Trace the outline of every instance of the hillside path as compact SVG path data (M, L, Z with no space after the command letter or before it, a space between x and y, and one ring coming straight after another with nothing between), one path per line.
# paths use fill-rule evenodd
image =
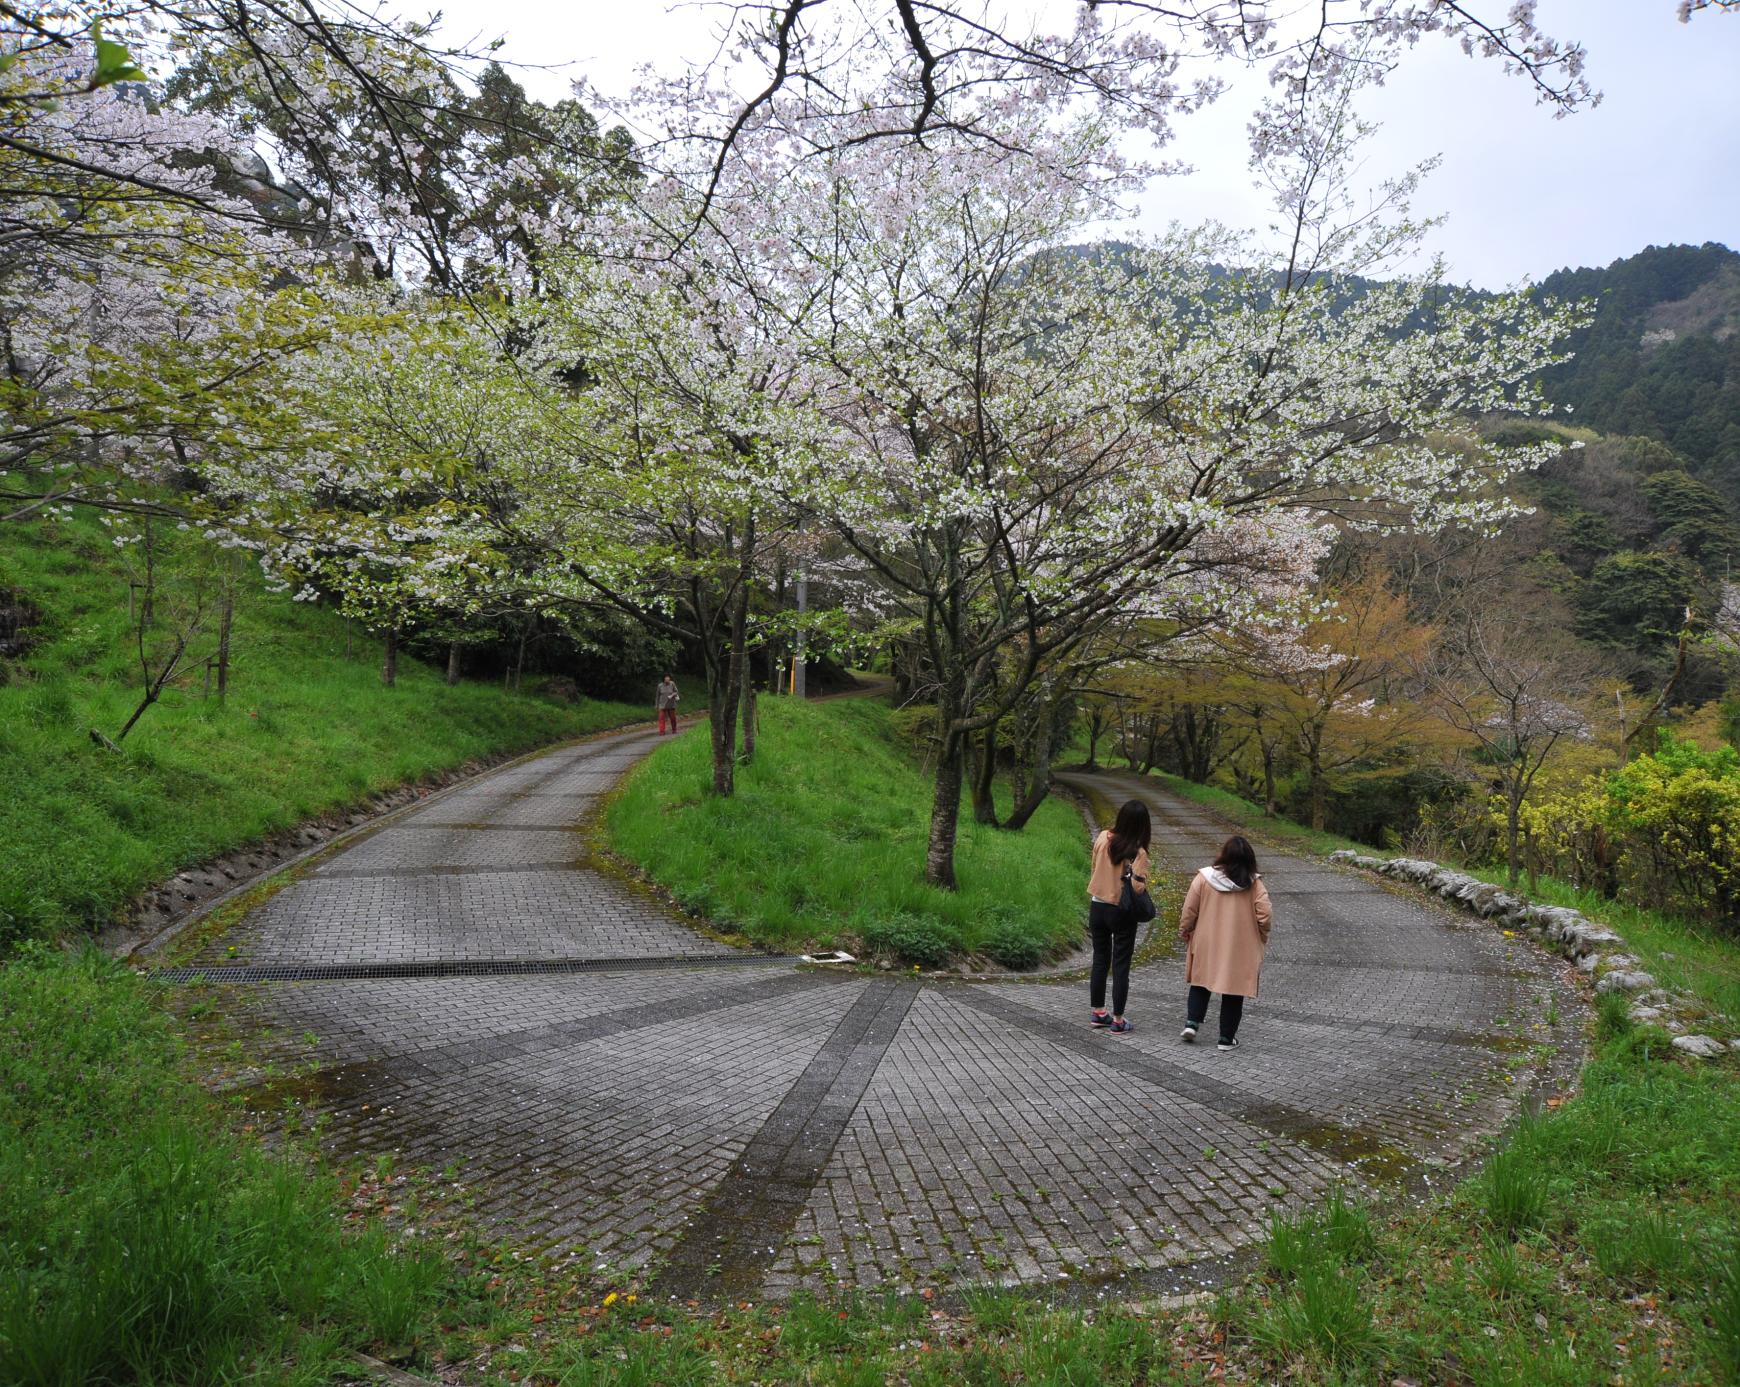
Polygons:
M246 1100L268 1125L291 1103L323 1113L332 1150L452 1172L487 1225L544 1251L650 1279L652 1292L703 1301L781 1296L801 1287L1006 1283L1178 1290L1214 1280L1278 1207L1316 1200L1336 1184L1389 1193L1433 1188L1507 1118L1533 1074L1520 1061L1578 1045L1580 1006L1552 964L1520 940L1316 861L1263 853L1277 919L1261 997L1249 1005L1237 1053L1179 1043L1184 991L1178 957L1161 951L1135 973L1127 1037L1092 1031L1080 979L961 981L813 968L727 949L637 888L591 866L575 826L657 737L634 731L558 750L479 778L319 858L226 933L208 941L198 962L231 1025L294 1080L241 1075ZM1093 777L1102 795L1144 797L1155 810L1157 863L1180 874L1206 861L1227 825L1136 777Z

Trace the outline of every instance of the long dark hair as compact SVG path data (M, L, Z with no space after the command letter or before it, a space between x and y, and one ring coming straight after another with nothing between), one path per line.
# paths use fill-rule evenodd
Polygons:
M1212 866L1219 869L1241 890L1250 889L1258 873L1257 859L1250 841L1241 836L1235 835L1226 840Z
M1134 860L1138 852L1150 848L1152 834L1149 810L1146 804L1139 800L1129 800L1119 809L1108 844L1108 854L1113 864Z

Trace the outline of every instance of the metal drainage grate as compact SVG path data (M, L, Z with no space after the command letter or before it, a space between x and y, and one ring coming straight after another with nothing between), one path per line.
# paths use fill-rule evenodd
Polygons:
M147 979L168 983L206 982L215 983L438 978L649 970L719 966L748 966L790 964L800 961L793 956L781 954L689 954L655 957L511 960L439 960L387 963L329 964L253 964L163 968L144 972Z

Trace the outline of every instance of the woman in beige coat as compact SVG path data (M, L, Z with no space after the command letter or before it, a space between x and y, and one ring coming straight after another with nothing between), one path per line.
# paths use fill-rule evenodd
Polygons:
M1152 830L1148 807L1140 800L1130 800L1119 809L1113 828L1099 833L1094 839L1089 884L1089 932L1092 943L1092 964L1090 972L1090 1019L1093 1026L1121 1036L1134 1028L1124 1015L1138 921L1122 909L1121 898L1126 873L1133 893L1147 893ZM1106 1010L1106 986L1109 971L1112 984L1112 1007Z
M1187 1021L1180 1038L1192 1044L1206 1016L1211 993L1221 994L1218 1049L1234 1050L1245 998L1258 995L1259 975L1272 923L1271 899L1258 873L1254 849L1244 837L1235 835L1226 841L1212 866L1204 867L1192 880L1181 911L1180 935L1186 943Z

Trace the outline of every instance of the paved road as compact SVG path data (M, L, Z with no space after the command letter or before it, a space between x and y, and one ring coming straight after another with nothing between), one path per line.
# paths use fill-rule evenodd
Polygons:
M462 1171L486 1220L535 1245L651 1276L654 1290L682 1298L759 1297L804 1287L1025 1282L1192 1284L1253 1239L1273 1207L1317 1199L1336 1183L1391 1191L1464 1158L1515 1106L1514 1064L1531 1045L1575 1046L1578 1005L1548 961L1494 931L1310 860L1263 855L1278 915L1261 998L1248 1007L1238 1053L1179 1044L1183 986L1175 954L1144 963L1134 980L1129 1037L1089 1029L1079 980L951 982L809 970L732 955L632 888L587 867L573 825L654 740L639 732L558 751L469 784L328 857L207 948L206 966L269 965L291 979L221 987L228 1008L269 1053L311 1071L293 1090L329 1115L333 1148ZM1156 860L1183 874L1204 861L1226 826L1136 778L1104 776L1096 787L1113 799L1141 794L1156 810ZM508 972L531 961L568 972Z

